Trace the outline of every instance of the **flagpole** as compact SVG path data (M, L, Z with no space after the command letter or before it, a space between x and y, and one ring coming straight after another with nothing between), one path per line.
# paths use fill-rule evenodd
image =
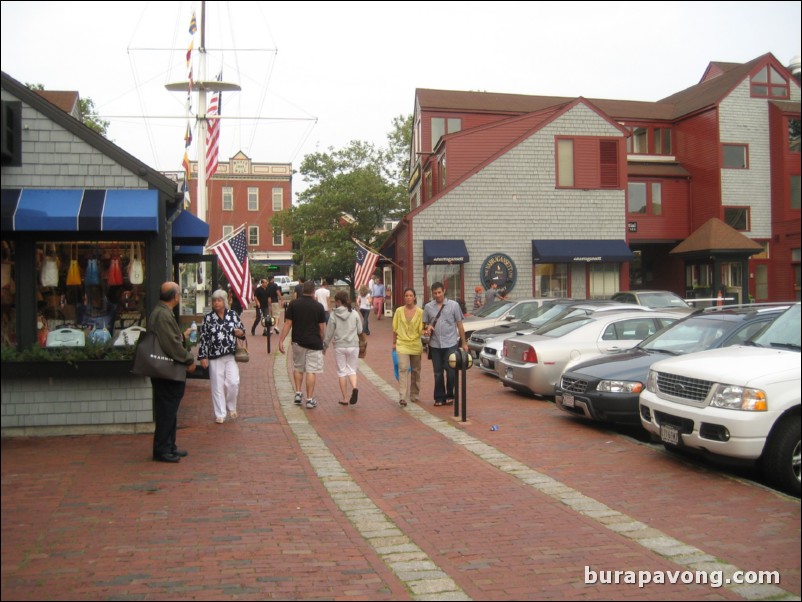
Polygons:
M381 258L385 260L395 266L399 269L403 271L405 269L399 265L370 246L362 242L357 239L352 237L352 241L356 244L377 255Z
M197 209L197 216L208 224L207 213L206 164L207 124L207 105L206 86L201 86L199 90L199 110L202 117L199 121L198 164ZM198 50L199 54L199 71L200 81L206 82L206 59L205 36L205 0L201 4L200 45Z
M236 235L247 226L247 222L242 224L237 228L230 233L229 235L225 236L213 244L206 247L206 251L210 251L214 248L225 242Z

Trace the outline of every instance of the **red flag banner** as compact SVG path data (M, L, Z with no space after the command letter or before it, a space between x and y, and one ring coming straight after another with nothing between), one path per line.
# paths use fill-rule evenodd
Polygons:
M378 262L379 255L366 249L357 242L357 250L354 279L354 289L358 291L361 286L369 283Z
M217 118L208 119L207 136L206 163L206 181L209 181L217 170L218 164L219 144L220 128L219 117L221 110L221 93L212 95L207 112L207 116ZM218 80L222 80L222 74L219 75Z
M247 309L253 298L253 289L248 259L246 233L244 227L238 234L217 245L211 249L219 258L220 265L232 288L242 304L243 309Z

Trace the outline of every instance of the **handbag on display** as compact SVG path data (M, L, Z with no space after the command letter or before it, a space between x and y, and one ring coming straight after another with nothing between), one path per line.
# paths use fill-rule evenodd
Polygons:
M123 285L123 276L119 254L115 253L110 260L110 265L108 273L108 286L119 286Z
M94 285L100 285L100 274L99 269L98 262L97 258L93 257L88 260L87 265L85 276L85 283L87 286Z
M67 274L66 283L67 286L81 286L81 276L79 264L77 258L73 258L72 253L72 247L70 253L70 263Z
M41 268L40 279L41 285L44 287L57 287L59 279L58 264L55 254L55 250L53 248L52 255L46 255Z
M102 318L97 318L95 326L89 335L90 342L95 345L106 345L111 343L111 334L106 326L106 321Z
M176 362L165 354L161 347L156 334L151 331L145 331L139 338L135 353L133 365L131 371L132 373L152 378L158 378L177 381L186 381L186 365Z
M50 331L47 336L46 345L48 348L53 347L85 347L85 334L83 330L72 328L63 328L56 330Z
M130 283L136 285L144 283L144 270L141 258L138 255L139 244L135 245L132 244L132 254L128 270L128 275Z
M249 354L247 348L247 339L243 338L237 340L237 347L234 354L235 361L243 363L249 362Z
M123 346L132 346L137 343L142 333L146 332L146 328L139 326L131 326L120 331L113 345L116 347Z

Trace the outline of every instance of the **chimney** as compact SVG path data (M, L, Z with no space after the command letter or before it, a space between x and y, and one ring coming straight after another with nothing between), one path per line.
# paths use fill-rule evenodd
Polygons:
M789 63L788 68L791 73L796 80L800 82L801 59L799 55L792 57Z

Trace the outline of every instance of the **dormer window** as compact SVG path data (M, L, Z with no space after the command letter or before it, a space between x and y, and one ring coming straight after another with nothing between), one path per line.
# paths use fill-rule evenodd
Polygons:
M752 97L768 98L785 99L789 98L789 83L787 79L777 71L774 67L767 65L754 75L750 79Z

